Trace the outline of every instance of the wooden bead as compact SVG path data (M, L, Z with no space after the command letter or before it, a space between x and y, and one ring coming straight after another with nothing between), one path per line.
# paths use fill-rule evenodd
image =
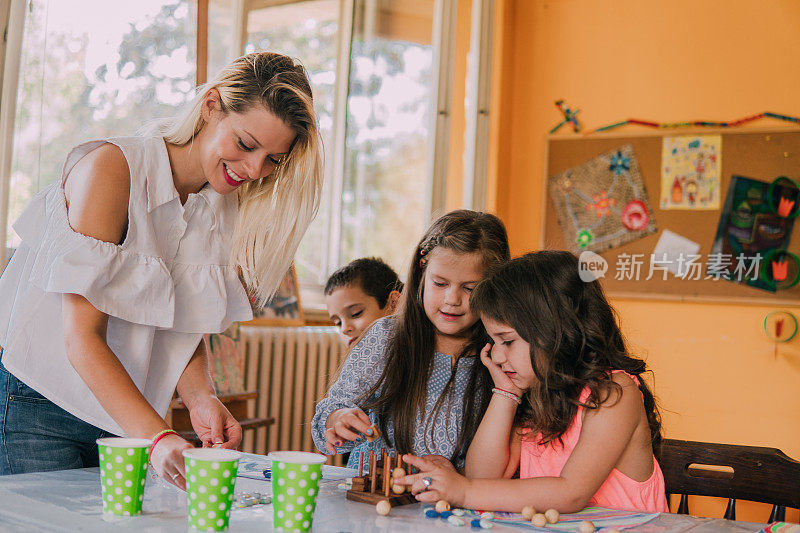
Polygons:
M399 495L404 493L406 489L406 487L402 485L396 484L392 484L392 488L391 489L393 493Z
M524 506L521 513L524 519L530 521L536 513L536 511L534 507L530 506Z
M392 479L406 476L406 472L403 468L399 467L396 467L392 472Z
M435 510L440 513L451 510L450 509L450 503L445 500L439 500L436 504L435 506Z
M580 522L578 529L579 533L594 533L596 529L594 523L588 520L584 520Z
M532 517L531 522L535 527L545 527L547 524L547 520L544 514L541 513L537 513Z
M548 509L544 514L548 523L554 524L558 522L559 520L559 516L560 516L558 511L554 509Z
M388 500L380 500L376 505L376 512L380 515L385 516L389 514L391 510L391 505Z

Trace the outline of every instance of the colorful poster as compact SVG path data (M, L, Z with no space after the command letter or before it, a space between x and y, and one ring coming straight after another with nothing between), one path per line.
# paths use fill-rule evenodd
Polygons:
M660 207L665 210L675 209L694 210L715 210L720 208L720 178L722 139L721 135L698 135L694 136L664 137L662 148L661 196Z
M753 179L734 175L731 180L707 266L707 277L729 280L772 292L789 288L800 281L800 262L795 252L788 250L796 210L792 209L798 199L798 189L791 181L780 178L771 184Z
M244 379L244 369L245 359L240 340L239 322L234 322L228 329L221 333L203 335L209 364L209 369L218 395L244 392L245 388Z
M649 201L632 145L626 145L602 154L585 163L550 178L548 184L550 193L567 248L577 252L584 250L599 252L639 239L657 231Z

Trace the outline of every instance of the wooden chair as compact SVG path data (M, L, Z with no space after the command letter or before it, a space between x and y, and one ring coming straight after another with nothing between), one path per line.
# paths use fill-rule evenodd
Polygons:
M667 494L680 494L679 514L689 514L688 495L698 495L729 498L724 518L735 521L735 501L739 499L772 504L773 508L768 522L785 521L785 507L800 508L800 463L775 448L745 446L666 439L662 441L659 462L664 475Z

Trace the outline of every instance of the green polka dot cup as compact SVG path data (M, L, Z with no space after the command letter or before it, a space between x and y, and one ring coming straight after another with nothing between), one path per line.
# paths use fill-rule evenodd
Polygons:
M218 531L227 529L229 521L231 506L234 496L234 489L240 452L218 448L196 448L183 451L186 470L186 479L188 510L188 521L190 526L200 531Z
M119 438L97 438L101 476L102 500L104 514L124 516L133 516L141 513L147 470L149 449L153 441L147 439Z
M272 484L272 499L274 514L273 525L275 529L287 531L308 531L311 527L316 499L319 489L319 483L322 477L322 464L326 462L326 457L320 454L305 452L284 451L271 453L267 456L272 462L271 468Z

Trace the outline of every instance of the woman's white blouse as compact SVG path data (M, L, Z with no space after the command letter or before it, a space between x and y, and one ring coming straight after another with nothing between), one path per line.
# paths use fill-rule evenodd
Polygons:
M252 319L252 310L235 268L229 264L230 238L234 229L238 207L236 194L220 195L208 185L198 193L190 195L183 206L175 189L164 139L154 137L128 137L88 142L77 147L69 153L60 179L36 195L13 226L22 241L0 279L0 342L3 365L16 377L80 419L115 434L124 434L116 422L107 414L67 359L62 324L62 294L71 293L84 296L94 307L108 315L107 342L145 398L161 416L165 416L178 380L205 333L223 332L233 321ZM84 155L106 142L119 146L128 162L131 180L127 233L121 246L102 241L73 231L69 225L63 184L71 169Z

